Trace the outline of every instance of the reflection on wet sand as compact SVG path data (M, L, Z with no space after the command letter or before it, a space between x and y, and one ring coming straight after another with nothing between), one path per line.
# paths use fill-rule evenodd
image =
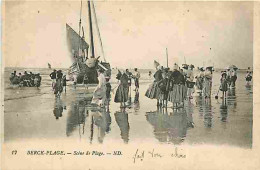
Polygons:
M235 110L237 105L236 96L236 89L234 88L230 88L232 89L228 89L227 98L227 105L229 106L233 106L233 107Z
M179 144L183 142L185 137L186 137L187 131L188 128L193 127L192 113L188 113L187 114L186 109L180 109L174 110L170 113L163 109L159 109L159 110L151 112L147 112L146 115L146 120L153 126L154 130L154 136L160 141L158 142L168 143Z
M72 101L71 108L68 113L67 120L67 127L66 132L67 136L71 136L71 134L75 132L74 131L78 129L80 140L84 134L84 136L89 136L88 138L91 144L93 142L95 134L97 135L97 139L99 143L103 143L105 135L110 132L111 118L110 113L108 107L106 110L105 108L93 107L89 106L89 104L87 100L81 99L82 100L77 100L73 102ZM89 120L87 119L89 116ZM88 126L87 124L88 121Z
M58 118L62 117L63 109L66 110L66 106L64 106L62 100L60 98L56 98L55 101L53 112L54 115L56 119L60 119Z
M88 116L89 115L88 111L85 107L85 102L84 100L80 100L76 102L74 102L71 104L71 108L68 113L67 118L67 127L66 132L67 136L70 136L75 129L77 127L78 127L79 133L80 138L82 133L83 134L84 134L85 126L85 120Z
M91 113L93 120L94 124L97 126L98 140L99 143L103 143L105 135L110 132L111 128L110 129L111 122L111 118L110 113L105 110L107 109L97 109L99 110L95 110L91 111ZM92 126L93 128L93 125ZM91 141L92 143L92 140Z
M124 143L128 143L129 139L129 132L130 128L128 120L128 114L125 110L125 108L121 108L120 111L116 111L114 115L115 115L115 119L117 124L118 124L119 128L120 128L121 134L120 133L122 140L123 138Z

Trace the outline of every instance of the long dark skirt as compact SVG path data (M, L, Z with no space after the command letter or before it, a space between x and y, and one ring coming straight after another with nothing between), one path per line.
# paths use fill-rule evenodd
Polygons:
M162 95L161 94L159 86L158 88L158 84L157 82L153 82L149 87L146 92L145 95L147 97L151 99L160 99Z
M173 103L177 103L182 102L186 99L187 93L187 87L184 85L179 85L175 84L173 87L173 90L169 92L168 97L168 101L169 101Z
M223 81L220 86L220 90L224 92L226 92L228 89L228 82L227 81Z
M57 79L57 80L54 87L54 94L57 94L58 92L62 93L63 89L63 84L61 79Z
M119 85L116 91L116 96L115 94L114 102L119 103L123 102L127 102L128 100L129 87L128 86L126 87L127 86L124 87L123 85Z

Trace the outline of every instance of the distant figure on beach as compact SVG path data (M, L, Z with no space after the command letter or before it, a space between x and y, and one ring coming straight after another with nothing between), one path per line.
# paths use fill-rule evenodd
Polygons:
M54 91L54 87L56 82L56 75L57 73L55 69L54 69L52 73L51 72L50 77L52 81L52 88Z
M160 93L160 89L158 85L159 85L160 81L162 81L163 77L162 78L162 73L163 67L158 65L156 65L156 70L157 70L154 74L154 80L152 84L150 85L145 94L145 96L151 99L157 99L157 107L162 106Z
M222 98L225 99L226 99L226 93L228 89L228 85L227 76L226 72L222 72L220 81L221 83L220 87L220 91L224 92L223 93Z
M54 95L55 93L56 97L59 97L61 94L63 90L63 81L62 80L63 74L61 70L58 70L56 76L56 82L54 88Z
M185 80L184 75L180 73L178 65L175 63L173 68L173 72L171 74L169 78L170 82L169 89L169 93L168 98L167 100L173 103L173 108L183 107L184 105L184 100L186 99L187 95L187 88L185 85Z
M66 74L64 74L62 78L63 86L66 94L66 89L67 81Z
M134 70L134 72L133 76L135 83L135 90L133 91L138 91L139 87L139 85L140 73L137 69L136 67Z
M111 89L110 78L108 75L106 78L105 76L106 84L106 103L104 104L109 105L110 99L111 99L111 95L110 92L111 94Z
M199 68L199 74L195 77L196 79L196 83L195 84L197 88L198 89L200 94L202 93L203 86L203 82L204 72L203 68Z
M152 74L152 72L150 70L148 74L149 78L151 78Z
M187 95L188 99L192 99L193 98L192 94L194 93L194 85L195 83L193 81L194 77L193 70L193 65L190 65L188 68L186 77L187 79L186 78L187 89L188 87L187 91Z
M203 93L205 98L210 98L211 96L212 79L212 73L210 67L207 67L205 72L204 73L204 80L203 89Z
M230 68L227 68L226 72L227 76L228 87L232 86L231 85L231 72Z
M252 79L252 73L248 71L247 72L246 77L245 78L247 83L246 84L247 86L251 84L250 83Z
M119 70L118 73L116 77L119 81L119 84L117 88L114 100L115 103L120 103L120 107L124 107L126 106L125 102L129 101L128 100L129 89L128 76L125 72L123 73L122 74Z
M98 72L98 82L99 82L97 86L94 91L93 96L91 103L91 104L98 105L102 108L105 107L106 93L106 80L104 75L104 71L103 69L99 69Z
M235 87L237 78L237 73L235 69L232 69L231 72L231 87Z

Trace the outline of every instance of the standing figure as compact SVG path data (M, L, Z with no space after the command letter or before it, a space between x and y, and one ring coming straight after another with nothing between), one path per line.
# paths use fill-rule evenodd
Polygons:
M145 96L151 99L157 99L157 106L158 106L162 105L160 95L160 89L158 85L163 78L162 76L162 72L163 68L162 66L158 69L159 66L156 67L157 70L154 75L154 82L150 85L145 94Z
M118 73L116 77L119 81L119 84L117 88L114 100L114 102L119 103L120 103L120 107L124 107L126 106L125 103L126 102L128 101L129 88L128 77L128 76L124 71L123 75L119 70Z
M188 88L187 91L187 95L188 99L192 99L193 97L192 98L192 93L194 93L194 85L195 83L193 81L194 77L193 72L193 68L192 66L194 65L190 65L188 69L186 77L187 77L186 81L187 87Z
M52 73L51 72L50 77L52 81L52 88L54 91L54 87L56 83L56 75L57 73L55 69L54 69Z
M54 87L54 95L55 93L58 98L61 94L63 90L63 81L62 80L63 74L61 70L58 70L56 76L56 83Z
M228 85L227 76L226 72L223 72L221 76L220 82L221 80L220 91L224 92L223 93L223 96L222 94L223 99L226 99L226 93L228 89Z
M231 72L231 87L234 88L235 86L235 85L237 78L237 73L235 69L232 69Z
M110 101L111 95L111 93L110 95L111 91L111 86L110 81L110 77L105 77L106 81L106 103L108 106Z
M232 86L231 85L231 71L228 67L226 73L227 73L227 77L228 87Z
M99 104L101 108L105 106L106 94L106 82L104 74L103 75L104 71L101 69L99 69L98 72L98 82L99 82L97 87L95 88L92 101L90 102L93 104ZM100 102L101 100L101 104Z
M247 70L246 78L245 76L246 80L247 83L246 84L247 86L250 85L251 79L252 81L252 76L251 72L248 72Z
M128 77L129 93L129 98L128 100L131 104L131 88L133 75L132 74L129 70L130 69L126 69L126 71L125 72Z
M204 80L203 89L203 93L205 98L210 98L211 94L212 78L212 73L210 68L208 67L207 67L205 72L204 73Z
M200 94L202 93L203 86L203 82L204 72L203 68L198 69L201 71L199 73L196 77L196 83L195 84L197 88L198 89Z
M173 71L170 75L169 77L169 81L168 86L169 92L167 100L173 103L173 108L176 107L176 108L184 105L184 100L186 99L187 95L187 88L185 85L185 79L183 74L178 71L178 66L175 62L174 66Z
M167 101L169 89L167 85L168 85L169 80L168 78L169 74L168 76L169 72L167 68L165 69L164 70L162 74L162 79L163 80L159 81L158 86L160 90L159 98L162 100L162 106L167 108Z
M137 68L135 68L134 71L135 71L133 76L135 83L135 90L133 91L138 91L139 89L139 84L140 74L137 70Z
M66 92L66 87L67 83L65 82L67 82L66 75L64 74L62 79L64 90L65 88L65 94Z
M149 78L151 78L152 72L150 70L148 74Z

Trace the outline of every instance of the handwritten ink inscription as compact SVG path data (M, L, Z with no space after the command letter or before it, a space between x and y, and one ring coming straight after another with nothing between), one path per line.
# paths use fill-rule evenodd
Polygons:
M148 151L137 149L133 157L133 163L136 163L137 161L141 162L145 160L145 158L150 158L161 159L165 157L180 158L186 158L186 155L179 152L178 148L176 147L173 152L167 153L161 153L157 151L154 149L153 149L149 151Z

